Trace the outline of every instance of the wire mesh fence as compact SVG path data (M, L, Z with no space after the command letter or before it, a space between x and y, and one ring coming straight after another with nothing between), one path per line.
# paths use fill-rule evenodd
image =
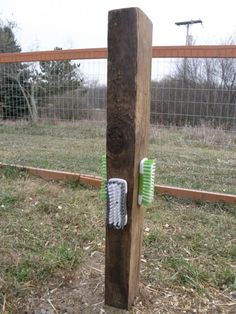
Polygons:
M88 59L73 59L26 62L8 63L0 63L0 142L1 146L0 161L10 163L81 172L89 174L99 174L100 157L105 151L107 63L106 59ZM236 193L236 58L153 58L151 89L151 110L150 155L156 157L158 166L157 179L159 183L185 187L232 193Z
M154 72L156 67L157 77L152 82L152 121L167 125L184 126L188 125L193 126L200 125L204 122L213 127L219 126L225 129L235 129L236 113L236 86L235 82L236 64L236 59L222 58L216 59L206 59L200 58L188 59L177 59L165 60L165 62L161 67L157 66L160 61L155 61Z
M0 73L0 116L1 120L8 120L15 121L24 120L33 123L48 121L74 121L84 119L94 119L99 118L99 109L103 109L103 116L105 111L106 93L106 80L104 70L106 66L104 61L92 60L79 62L75 61L57 61L26 63L1 64Z

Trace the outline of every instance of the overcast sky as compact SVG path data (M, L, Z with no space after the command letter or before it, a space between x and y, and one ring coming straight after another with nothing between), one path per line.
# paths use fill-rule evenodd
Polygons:
M204 25L197 24L191 27L191 33L198 44L219 44L233 34L236 38L236 0L226 0L222 1L216 0L165 0L161 1L155 0L82 0L0 0L0 19L4 21L8 20L15 21L18 27L16 31L18 41L21 46L23 51L40 50L49 50L57 46L64 48L74 48L107 47L107 16L109 10L127 7L140 7L153 22L153 45L180 45L185 44L186 28L182 26L178 27L174 23L180 21L195 19L201 19Z

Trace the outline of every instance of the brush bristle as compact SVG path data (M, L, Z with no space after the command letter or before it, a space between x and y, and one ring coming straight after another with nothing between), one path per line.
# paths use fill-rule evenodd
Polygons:
M155 176L156 164L154 159L145 159L147 158L143 159L142 164L140 176L140 180L139 203L141 205L147 205L151 204L154 198L155 178Z
M101 187L100 196L102 200L106 200L107 198L107 174L106 159L106 155L103 155L101 158L101 179L102 177Z
M123 229L124 227L127 223L127 210L126 206L127 190L127 184L125 180L113 178L108 181L107 188L108 193L107 212L107 224L112 227L116 229Z

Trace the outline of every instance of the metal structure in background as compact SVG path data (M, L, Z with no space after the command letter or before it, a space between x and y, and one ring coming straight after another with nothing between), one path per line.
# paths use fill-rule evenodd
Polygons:
M198 19L199 20L193 20L178 22L174 23L178 26L186 26L186 44L187 46L192 44L192 40L190 34L189 35L189 30L190 26L194 25L195 24L200 24L198 23L202 24L202 20Z

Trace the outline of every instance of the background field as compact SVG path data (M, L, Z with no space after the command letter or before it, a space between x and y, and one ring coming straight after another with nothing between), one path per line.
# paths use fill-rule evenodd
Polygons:
M226 131L220 128L213 128L204 125L193 127L188 126L181 128L152 126L150 132L149 156L157 159L157 183L204 190L236 194L236 133ZM25 122L1 122L0 127L0 162L15 164L70 171L88 174L100 175L100 156L105 153L105 131L106 126L104 122L88 121L79 121L75 123L69 122L60 122L52 124L44 123L32 126Z
M113 313L111 309L103 306L104 280L104 203L99 200L99 191L91 188L75 184L47 182L10 168L0 169L1 190L0 194L0 312L8 313ZM144 231L144 245L141 263L141 273L140 294L131 313L236 313L236 210L235 206L186 202L167 197L158 196L153 205L146 209Z

